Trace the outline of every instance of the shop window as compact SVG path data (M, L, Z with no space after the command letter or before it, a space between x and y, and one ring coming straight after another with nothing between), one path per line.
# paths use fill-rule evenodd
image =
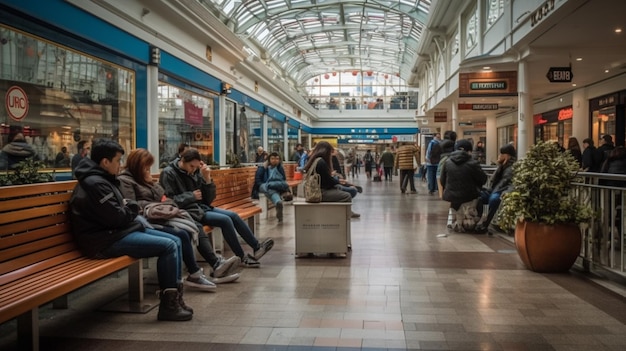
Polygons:
M0 95L5 106L0 111L0 146L3 150L0 156L0 168L4 170L10 168L17 158L11 158L10 142L17 136L22 137L36 159L43 161L46 167L69 171L69 160L77 151L78 142L85 141L89 143L95 138L109 138L118 142L127 150L134 148L135 108L135 72L99 59L5 26L0 26Z
M204 162L208 164L214 164L214 137L213 133L214 109L214 95L200 91L195 92L160 82L158 88L159 110L158 122L159 126L159 164L161 169L177 156L179 144L184 143L198 149Z

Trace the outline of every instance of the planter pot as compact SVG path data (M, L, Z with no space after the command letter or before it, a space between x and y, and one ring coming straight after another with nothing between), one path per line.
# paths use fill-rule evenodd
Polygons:
M579 226L572 224L561 224L551 225L521 221L517 224L515 232L515 241L517 250L520 257L528 269L537 272L553 273L558 272L565 272L569 270L576 260L580 253L582 241Z

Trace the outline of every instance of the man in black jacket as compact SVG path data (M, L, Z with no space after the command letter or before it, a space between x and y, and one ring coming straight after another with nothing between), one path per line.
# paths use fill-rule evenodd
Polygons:
M181 321L192 320L193 310L182 301L181 263L182 255L180 239L172 235L149 228L144 228L144 223L138 215L139 207L135 202L125 200L118 187L119 183L116 177L120 170L121 158L124 153L123 149L116 141L101 139L92 144L91 158L82 158L74 171L78 181L70 201L71 211L72 230L79 249L88 257L97 258L119 257L125 255L138 258L158 257L157 268L161 301L158 314L158 320Z
M482 233L486 232L500 205L502 194L510 190L512 185L513 171L512 167L516 160L516 151L512 144L508 144L500 148L500 154L497 161L498 167L493 175L491 183L491 188L481 191L480 198L477 208L479 217L482 217L484 204L488 204L488 210L487 219L477 226L476 231Z
M234 212L210 206L216 195L216 187L211 178L209 166L204 164L197 149L191 148L182 153L181 157L171 162L162 172L160 176L160 184L164 188L166 196L172 199L179 207L191 212L195 209L200 208L202 213L195 219L206 225L221 228L224 238L233 252L241 259L241 264L245 267L260 267L259 259L273 247L274 242L271 238L267 238L262 242L258 241L246 223ZM237 233L241 236L248 245L254 250L253 254L246 255L238 240Z

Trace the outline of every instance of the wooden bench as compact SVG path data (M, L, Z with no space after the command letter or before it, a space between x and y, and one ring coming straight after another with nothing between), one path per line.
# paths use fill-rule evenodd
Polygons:
M247 167L213 170L211 176L216 186L216 197L212 203L213 206L232 211L236 213L247 222L254 234L255 232L256 217L262 213L262 209L255 203L251 197L251 193L257 168L255 165L251 167ZM223 252L223 237L220 229L205 226L206 232L212 232L212 239L215 251Z
M17 317L17 330L19 349L39 349L38 307L53 301L54 308L68 308L67 294L86 285L128 267L129 300L128 311L135 311L135 307L146 311L156 306L143 305L143 282L141 260L126 256L110 259L91 259L83 256L77 248L70 230L69 215L69 203L76 181L65 181L28 185L9 186L0 188L0 324Z

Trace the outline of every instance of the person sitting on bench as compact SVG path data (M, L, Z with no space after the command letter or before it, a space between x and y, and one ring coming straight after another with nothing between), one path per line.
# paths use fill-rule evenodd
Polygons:
M255 181L259 186L259 191L268 197L276 207L276 216L278 221L282 223L283 217L283 201L290 201L294 198L286 181L286 175L281 161L280 156L276 151L269 154L269 159L261 166L259 166L255 175Z

